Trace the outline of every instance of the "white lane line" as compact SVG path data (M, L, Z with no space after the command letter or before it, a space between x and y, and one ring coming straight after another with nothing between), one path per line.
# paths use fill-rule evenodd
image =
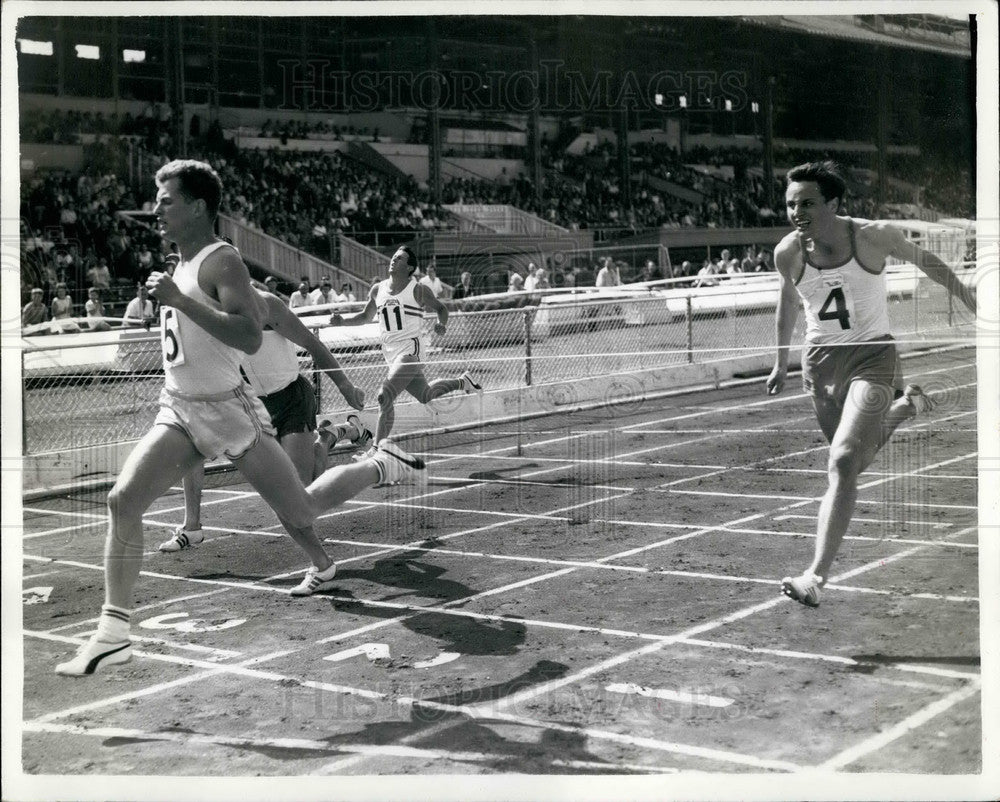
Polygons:
M953 548L978 550L978 543L962 543L945 540L927 540L915 538L880 537L857 535L846 535L843 539L865 542L935 546ZM747 528L726 528L724 531L740 534L749 534L801 538L816 538L815 531L807 532L784 530L774 530ZM949 528L955 524L948 524ZM853 518L852 522L859 519ZM817 516L811 516L815 520Z
M567 457L513 456L500 455L489 452L441 452L425 451L419 453L422 457L435 459L435 466L454 459L479 460L493 462L506 462L523 463L527 461L540 464L553 463L567 466L584 465L605 465L609 461L605 459L592 459ZM616 459L612 462L616 465L635 467L668 468L689 468L695 470L709 470L726 469L726 465L706 464L687 462L655 462L621 459ZM459 478L451 477L458 482Z
M723 708L732 705L735 700L727 697L720 697L702 693L693 693L688 691L645 687L631 682L627 683L613 683L605 686L605 691L627 695L635 695L677 702L683 704L699 705L716 708Z
M956 705L978 694L981 689L981 682L975 679L969 686L958 689L909 716L890 728L873 736L821 763L817 768L824 771L837 771L883 748L920 727L925 723Z
M150 731L133 728L113 727L89 727L68 724L38 723L24 726L29 732L66 734L109 739L128 739L169 742L185 745L218 746L230 749L282 749L330 754L356 755L371 758L386 757L471 763L506 764L515 759L516 755L505 753L490 753L414 747L403 745L347 744L300 738L253 738L181 732ZM547 762L554 767L591 770L610 774L625 771L649 774L676 774L680 770L670 767L626 763L556 759Z
M899 520L888 518L869 518L856 516L851 519L851 523L867 523L889 525L928 526L934 529L946 529L954 527L954 523L950 522L929 522L919 521ZM772 517L774 521L793 520L808 520L815 521L819 518L817 514L786 514Z
M72 531L77 531L88 528L107 525L105 520L95 520L94 521L48 530L38 532L26 533L22 535L22 540L29 540Z
M837 655L748 646L731 642L693 638L681 638L676 642L701 647L725 650L733 650L750 654L758 654L796 660L805 660L832 663L847 666L855 666L881 668L889 668L900 671L961 680L971 680L980 678L979 673L959 671L932 666L898 663L887 663L858 660Z
M774 607L787 600L780 596L767 601L746 607L731 614L702 623L671 637L604 660L561 678L537 685L522 692L508 696L490 704L494 710L519 704L598 673L659 650L670 643L682 638L688 638L705 633ZM835 584L923 551L927 547L917 546L868 563L831 578L830 583Z
M80 511L49 509L26 506L24 506L21 511L44 515L62 517L85 518L90 518L104 520L108 519L106 514L89 513Z
M441 749L424 749L406 746L355 744L336 744L326 740L314 740L299 738L252 738L207 734L155 731L116 727L87 727L38 721L24 725L27 731L72 734L104 738L129 738L158 741L166 741L183 744L212 745L230 748L269 748L312 751L328 754L359 754L371 757L394 757L420 759L451 760L459 762L504 762L510 760L512 756L473 752L453 751ZM603 766L609 770L615 768L615 764L610 763Z
M39 578L56 574L63 573L63 569L54 569L56 570L44 571L35 574L23 573L22 578L23 583L31 582Z
M597 740L608 741L629 746L701 758L712 761L737 764L765 770L788 772L802 771L804 767L787 761L770 759L723 750L696 746L644 737L607 731L593 728L549 721L539 722L523 717L499 712L483 713L476 711L475 718L488 718L496 721L529 726L533 725L546 729L581 735ZM465 708L466 712L471 714L472 710Z
M598 560L584 560L560 559L501 554L436 547L414 546L407 551L420 553L521 563L615 571L630 573L706 579L721 581L776 585L778 581L771 577L756 577L687 570L657 569L640 566L605 563ZM979 597L918 592L914 593L856 586L827 584L827 589L845 592L968 603L978 603ZM876 542L884 542L891 545L906 544L945 546L955 545L945 541L929 541L896 539L889 541L883 539L867 538ZM391 549L397 548L391 544L325 539L324 543ZM777 534L763 530L732 530L725 531L758 531L767 534ZM695 528L690 524L682 528Z
M86 523L82 523L23 535L23 541L101 525L107 525L108 516L88 513L81 513L58 511L52 511L51 514L66 517L84 517L96 519ZM150 526L173 527L177 523L162 523L154 519L159 515L184 511L184 507L174 507L159 509L147 512L143 517L143 525ZM214 506L257 496L256 493L230 491L227 498L202 501L202 507ZM203 527L207 529L215 529L219 531L229 531L213 527Z
M225 674L299 685L303 687L348 694L374 700L390 700L397 704L436 710L473 718L481 718L472 708L435 702L422 701L413 697L392 695L370 690L321 682L299 680L276 672L264 671L246 666L293 653L294 649L265 656L234 665L211 665L200 661L134 651L133 654L151 659L209 669L190 676L144 689L61 711L54 712L24 723L25 731L70 731L63 728L75 725L53 725L53 720L75 713L119 703L127 699L146 696L156 691L188 683L201 681L213 675ZM787 762L762 759L755 756L609 732L594 729L537 720L521 716L499 713L488 717L539 729L564 731L638 747L705 758L711 760L782 771L796 771L803 767ZM47 636L41 633L25 632L25 635L52 640L78 642L72 639ZM172 736L188 735L181 733L163 733Z

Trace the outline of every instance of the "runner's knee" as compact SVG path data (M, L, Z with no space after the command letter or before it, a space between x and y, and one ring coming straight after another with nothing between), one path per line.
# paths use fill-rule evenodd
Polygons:
M861 469L861 454L857 443L843 443L831 447L828 462L828 472L840 479L849 479L856 478Z
M396 393L393 387L389 383L384 383L377 397L380 408L384 409L393 405L396 397Z
M126 486L116 483L108 494L107 501L107 506L110 516L116 519L120 519L129 517L140 518L145 510L139 508L134 500L134 496Z

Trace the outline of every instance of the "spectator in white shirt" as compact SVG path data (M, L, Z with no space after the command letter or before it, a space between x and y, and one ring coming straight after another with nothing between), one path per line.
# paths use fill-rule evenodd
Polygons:
M320 282L320 286L310 294L310 303L313 305L326 305L330 304L341 303L347 300L341 295L333 290L331 281L328 276L323 276Z
M618 266L614 263L610 257L605 257L604 264L598 272L595 281L596 287L612 287L621 285L621 279Z
M137 287L136 297L131 300L126 308L123 319L123 326L130 327L135 327L151 324L154 317L153 303L149 300L147 288L142 284Z
M356 302L357 298L353 292L353 286L349 283L343 283L340 290L340 295L344 298L346 302Z
M524 290L527 292L531 292L535 290L537 286L537 266L533 263L529 263L527 267L526 274L524 281Z
M433 293L435 298L441 298L444 291L444 286L440 279L436 276L436 270L434 266L428 266L426 275L420 279L420 283L428 287Z
M95 287L91 287L88 292L89 299L85 304L85 309L88 326L91 331L105 331L110 330L110 326L104 319L104 311L99 289Z
M289 299L289 307L293 309L311 305L311 301L309 287L307 282L303 280L295 292L292 293Z

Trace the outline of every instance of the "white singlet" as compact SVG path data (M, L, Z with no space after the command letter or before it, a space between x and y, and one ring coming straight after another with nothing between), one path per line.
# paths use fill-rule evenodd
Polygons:
M297 379L299 374L299 366L296 346L275 330L263 330L262 335L262 342L258 352L243 357L243 367L248 381L258 396L266 396L283 389Z
M379 323L382 343L387 345L421 337L423 309L415 299L414 292L417 282L411 278L405 288L394 295L390 290L391 279L384 280L378 284L375 298L377 310L376 318Z
M884 264L876 271L867 268L858 261L855 239L854 220L848 222L852 253L844 263L827 267L818 267L809 260L809 255L800 236L799 241L804 264L803 271L795 285L804 305L806 325L806 341L811 344L826 344L871 341L889 334L890 328L884 271Z
M171 307L161 305L160 317L162 349L166 389L189 395L211 395L233 390L244 383L240 372L240 362L245 355L237 349L226 345L211 335L182 313ZM198 281L201 266L205 258L222 247L233 247L220 240L207 246L188 261L180 261L172 278L183 294L217 310L222 308L219 302L206 295L200 288Z

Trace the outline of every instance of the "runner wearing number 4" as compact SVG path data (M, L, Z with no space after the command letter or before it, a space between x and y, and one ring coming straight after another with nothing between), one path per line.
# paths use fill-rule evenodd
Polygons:
M346 318L334 313L330 321L332 325L362 325L377 319L380 327L382 350L389 369L378 396L380 411L375 438L376 447L391 432L394 422L394 403L399 394L404 390L425 405L443 395L459 390L469 393L483 391L467 371L457 377L427 382L423 372L424 347L421 336L421 325L425 309L438 315L434 330L439 335L445 334L449 315L448 309L436 299L428 287L415 281L412 276L419 265L410 247L402 246L392 256L389 267L389 278L373 285L365 308L358 314Z
M890 334L884 270L887 257L892 256L911 263L958 298L975 314L975 292L961 283L949 267L936 256L906 240L900 230L883 222L855 219L837 214L846 184L831 162L817 162L797 166L787 173L786 201L788 218L796 230L784 237L774 251L781 290L776 316L777 356L766 385L769 394L781 393L786 378L789 347L799 305L805 307L806 341L802 364L804 389L811 395L819 424L830 445L828 461L828 488L820 504L814 560L802 575L782 579L782 592L807 606L818 607L820 593L855 509L858 478L902 421L931 408L931 401L916 384L904 388L897 351Z
M158 191L154 210L163 239L175 242L182 258L173 276L153 271L146 284L163 309L161 322L165 384L154 425L129 454L108 497L109 524L105 544L105 600L95 633L70 660L56 666L56 673L79 677L131 659L130 619L133 591L140 574L144 550L143 515L152 503L199 462L225 453L275 512L283 526L314 563L290 594L302 597L330 587L337 568L312 528L317 516L375 484L395 481L426 466L386 440L370 459L328 470L305 488L289 456L278 443L267 412L259 398L247 391L239 371L243 356L261 348L265 304L251 287L247 266L233 247L215 238L214 227L223 189L217 173L206 163L184 160L168 163L155 174Z

